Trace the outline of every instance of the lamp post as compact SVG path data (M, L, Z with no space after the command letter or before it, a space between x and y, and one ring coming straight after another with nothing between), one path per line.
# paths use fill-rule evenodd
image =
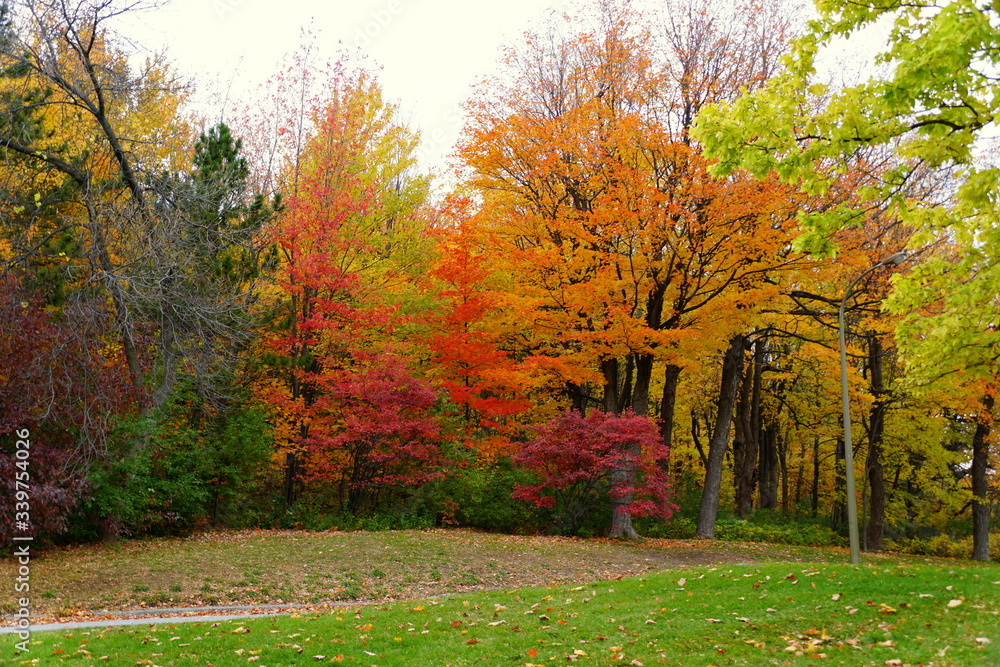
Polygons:
M860 555L854 471L853 452L847 371L847 363L845 337L845 311L846 303L853 293L854 288L860 280L876 269L882 266L896 266L906 259L905 252L897 252L864 271L850 283L841 300L838 317L843 419L846 477L846 490L851 564L861 563Z

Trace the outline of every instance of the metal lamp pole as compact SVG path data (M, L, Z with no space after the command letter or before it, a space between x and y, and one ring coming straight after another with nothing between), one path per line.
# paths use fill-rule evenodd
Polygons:
M860 564L860 554L856 499L849 395L847 373L847 363L845 339L845 309L847 301L853 293L854 288L860 280L879 267L891 265L898 265L907 258L905 252L899 252L890 256L861 273L850 283L841 300L838 317L842 399L846 478L846 490L851 564Z

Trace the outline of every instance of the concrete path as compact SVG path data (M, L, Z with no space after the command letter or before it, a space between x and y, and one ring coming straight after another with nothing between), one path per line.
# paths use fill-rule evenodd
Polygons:
M101 620L46 623L33 624L30 628L32 633L38 632L122 626L131 626L166 623L171 624L197 622L216 622L271 617L295 613L295 609L305 608L311 611L320 611L324 609L364 606L378 603L342 602L344 603L330 603L322 606L295 604L280 605L272 604L266 605L166 608L151 608L131 610L109 611L107 615L118 616L146 616L146 618L116 618ZM14 627L0 627L0 635L18 632L22 628ZM286 611L259 612L267 609L278 609ZM222 614L217 612L238 612L230 614Z

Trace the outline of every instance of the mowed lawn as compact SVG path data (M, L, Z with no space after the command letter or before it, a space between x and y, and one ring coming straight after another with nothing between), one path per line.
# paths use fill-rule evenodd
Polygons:
M225 665L279 666L329 663L368 665L1000 665L1000 564L866 555L863 566L848 565L843 550L797 549L717 542L624 544L604 541L515 538L448 531L323 535L373 550L406 539L410 551L394 555L406 563L402 572L419 570L428 576L419 585L425 596L267 619L182 623L32 633L27 652L17 652L11 634L0 638L4 664ZM102 568L132 563L134 573L142 570L135 561L180 543L201 544L189 557L202 560L209 572L214 561L233 556L211 540L170 540L92 548L108 551ZM548 568L559 572L535 575L562 583L546 586L509 586L523 578L515 565L519 552L527 568L541 567L536 557L550 561ZM463 572L498 569L502 562L506 580L467 585L495 589L451 592L462 587L453 580ZM627 562L646 570L618 578L605 572L588 575L589 564L619 567ZM242 552L267 551L278 534L246 540ZM57 562L64 569L79 561L61 561L57 551L38 558L40 574ZM379 568L381 555L345 564L356 573ZM494 568L477 561L508 547L507 555L495 555ZM440 576L436 581L425 558L430 556ZM683 554L672 566L666 554ZM575 558L583 566L573 570L569 563ZM307 541L308 533L286 536Z

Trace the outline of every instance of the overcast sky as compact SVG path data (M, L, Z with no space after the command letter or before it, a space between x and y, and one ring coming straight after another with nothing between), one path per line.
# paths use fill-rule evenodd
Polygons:
M484 2L467 0L337 0L313 3L305 0L173 0L160 9L132 16L120 30L140 45L154 51L163 50L181 72L196 79L200 90L200 107L209 109L226 95L240 98L277 72L277 62L301 43L302 29L307 26L317 33L325 56L335 59L338 49L360 50L381 67L380 78L387 98L399 101L405 117L422 132L423 151L435 164L451 149L459 129L458 105L470 96L472 83L495 71L501 45L518 39L529 26L545 18L553 7L563 6L567 0L509 0Z
M399 101L405 118L422 136L421 155L428 166L443 168L442 157L451 150L460 129L459 105L469 97L474 83L496 71L501 45L520 41L524 31L539 24L556 9L572 12L575 3L585 0L171 0L155 11L130 14L120 31L146 49L164 52L183 74L195 80L199 89L198 106L211 123L217 120L223 99L244 100L278 69L278 62L302 43L303 27L315 32L324 57L334 59L342 49L359 50L381 69L379 74L387 99ZM869 60L874 44L863 36L859 49L852 49L863 60ZM854 68L836 64L834 70L849 74ZM836 47L831 50L838 61L846 51ZM636 5L658 4L657 0L636 0Z

